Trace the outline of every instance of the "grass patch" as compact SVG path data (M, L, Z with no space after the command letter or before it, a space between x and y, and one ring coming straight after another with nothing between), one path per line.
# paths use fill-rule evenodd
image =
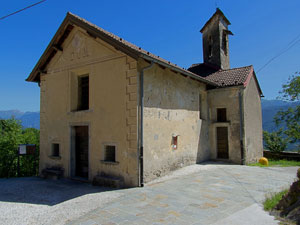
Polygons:
M300 166L300 162L298 161L282 160L269 160L269 166L274 166L285 167L296 166ZM265 165L261 165L260 163L251 163L253 164L248 164L248 166L255 166L266 167Z
M263 204L264 206L264 210L270 211L271 210L275 207L282 198L288 191L288 189L283 191L282 191L278 193L273 194L265 200Z

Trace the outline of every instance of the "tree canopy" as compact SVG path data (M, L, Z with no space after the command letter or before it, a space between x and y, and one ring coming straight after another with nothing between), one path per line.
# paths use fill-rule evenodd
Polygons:
M37 148L37 151L39 150L39 130L32 128L22 129L21 122L13 118L12 119L0 120L0 177L13 177L17 176L18 145L23 144L35 144ZM30 176L37 175L38 171L38 152L37 153L36 156L31 155L25 156L20 157L20 172L19 176Z
M274 119L276 123L278 126L283 125L287 126L286 127L283 132L287 137L291 143L298 143L298 152L300 148L300 104L298 104L295 108L289 107L288 109L279 111L275 117ZM300 99L300 77L298 72L294 76L290 77L287 83L282 86L282 90L280 93L279 99L281 99L287 101L299 101Z

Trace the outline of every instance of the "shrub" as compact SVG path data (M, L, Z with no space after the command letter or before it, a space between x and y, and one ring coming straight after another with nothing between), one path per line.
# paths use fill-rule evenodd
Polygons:
M266 148L272 152L281 152L285 150L287 146L288 140L284 138L281 136L282 132L282 130L279 130L279 131L268 133L270 132L264 131L263 130L263 135L265 146Z

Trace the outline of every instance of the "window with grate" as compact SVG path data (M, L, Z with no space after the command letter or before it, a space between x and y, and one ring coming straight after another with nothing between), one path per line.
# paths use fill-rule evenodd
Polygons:
M89 108L89 76L87 75L82 76L78 77L78 110L88 110Z
M60 147L58 143L52 143L52 156L57 157L61 156L60 155Z
M112 145L106 145L105 148L105 152L104 161L112 162L116 162L116 146Z
M226 122L227 120L226 112L226 108L218 108L217 111L217 121L220 122Z

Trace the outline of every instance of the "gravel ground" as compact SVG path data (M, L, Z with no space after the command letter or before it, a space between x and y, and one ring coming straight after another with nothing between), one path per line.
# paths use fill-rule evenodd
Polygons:
M126 194L120 190L116 190L92 186L91 185L68 180L46 180L33 177L31 178L22 178L0 179L0 225L9 225L46 224L63 224L80 217L87 213L104 205ZM210 169L215 168L215 165L202 165L200 168L199 165L192 165L175 171L166 176L157 179L151 182L146 184L146 186L161 182L167 181L182 176Z
M52 180L45 180L38 178L14 178L10 179L0 179L0 224L6 225L45 224L64 224L69 221L79 217L90 211L103 206L107 203L123 195L120 191L116 190L92 186L93 185L66 180L60 180L56 181Z

